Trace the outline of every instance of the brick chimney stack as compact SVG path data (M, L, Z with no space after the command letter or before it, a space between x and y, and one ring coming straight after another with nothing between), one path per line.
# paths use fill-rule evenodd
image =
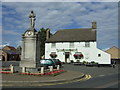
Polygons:
M46 31L46 40L50 38L50 30L49 27Z
M97 25L96 21L93 21L92 24L92 29L97 29Z

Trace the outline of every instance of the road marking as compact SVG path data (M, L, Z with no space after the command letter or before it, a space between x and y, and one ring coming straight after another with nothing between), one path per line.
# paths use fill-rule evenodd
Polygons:
M99 75L99 77L106 76L104 75Z
M24 85L25 86L29 85L27 86L34 86L32 87L37 86L47 86L54 85L65 84L70 83L83 81L88 80L93 77L90 76L92 75L86 74L83 78L75 80L67 81L60 82L52 83L37 83L39 84L35 83L29 83ZM2 86L8 86L8 87L12 86L16 86L16 85L9 83L11 84L2 84ZM18 84L20 85L17 87L22 86L22 84ZM0 86L1 86L1 85L0 84Z
M93 76L95 77L99 77L111 75L115 74L119 74L117 73L108 73L110 74L103 75Z
M108 88L109 87L117 84L118 86L118 83L120 83L120 82L118 82L113 82L100 86L94 88Z
M92 75L85 75L85 77L77 80L68 81L59 83L54 83L42 84L35 84L31 86L46 86L55 85L64 84L76 82L88 80L93 77L90 76Z

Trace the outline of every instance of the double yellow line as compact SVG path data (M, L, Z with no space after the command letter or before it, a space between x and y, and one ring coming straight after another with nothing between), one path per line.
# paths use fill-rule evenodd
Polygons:
M35 84L32 86L48 86L52 85L65 84L77 82L88 80L91 78L92 78L92 76L88 74L86 74L83 78L75 80L74 80L69 81L61 82L56 83L58 82L54 83L49 83L45 84L47 83L43 84Z
M85 80L89 80L88 79L92 78L92 76L88 74L85 75ZM84 78L83 77L83 79L84 79Z
M92 78L92 76L88 74L87 74L82 78L74 81L73 82L81 81L90 80L88 79Z
M56 85L60 84L64 84L77 82L89 80L91 77L92 79L92 76L88 74L86 74L83 78L75 80L68 81L62 82L50 83L44 83L40 84L42 83L34 84L29 85L34 87L35 85L35 87L44 86ZM11 86L15 86L16 85L8 84L2 84L4 85L0 85L1 86L9 86L7 87ZM22 86L22 85L21 84L21 86Z

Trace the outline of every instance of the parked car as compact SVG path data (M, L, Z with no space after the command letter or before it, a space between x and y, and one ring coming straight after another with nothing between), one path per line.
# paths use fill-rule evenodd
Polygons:
M44 59L40 60L40 66L43 67L47 67L48 69L48 66L55 66L55 62L51 59Z
M41 66L48 68L48 66L53 66L55 68L58 66L56 65L60 65L60 68L62 66L62 62L58 59L44 59L40 60L40 66L43 67Z
M58 59L53 59L53 60L55 63L55 65L60 65L61 68L62 66L62 62Z

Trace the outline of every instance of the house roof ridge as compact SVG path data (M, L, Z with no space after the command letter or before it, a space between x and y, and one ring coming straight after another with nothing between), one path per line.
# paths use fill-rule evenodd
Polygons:
M120 50L120 48L116 47L117 46L112 46L112 47L106 50L107 51L108 51L114 48L118 50Z
M114 48L119 49L118 47L114 46L113 45L110 49Z
M73 28L69 29L60 29L57 31L69 30L78 30L89 29L93 29L91 28Z

